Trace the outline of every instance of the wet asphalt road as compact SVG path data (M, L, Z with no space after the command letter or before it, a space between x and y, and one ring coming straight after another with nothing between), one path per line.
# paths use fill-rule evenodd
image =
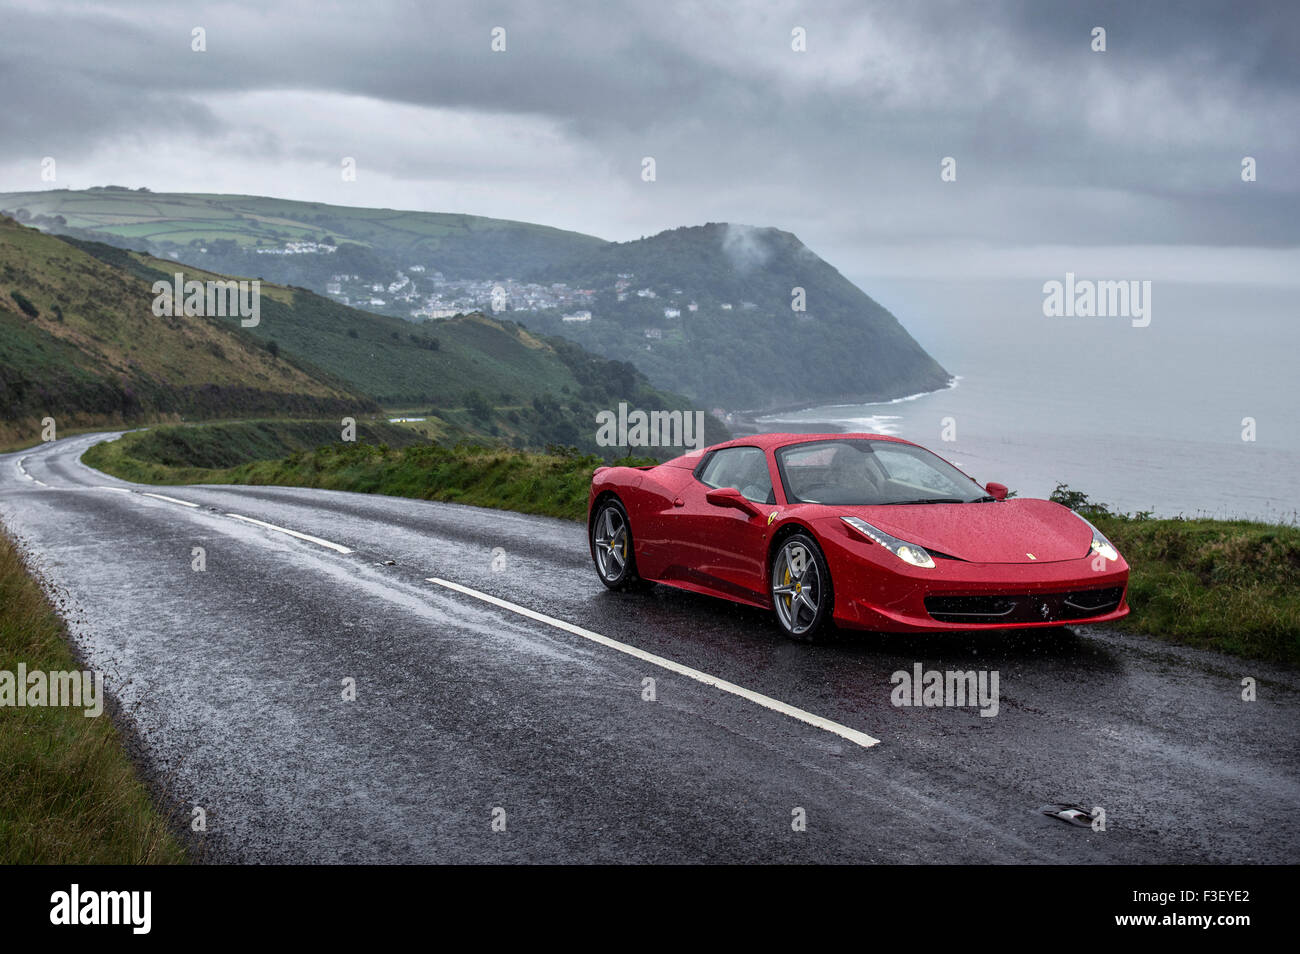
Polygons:
M1294 863L1300 855L1300 680L1296 673L1105 630L911 637L843 634L817 647L786 642L764 613L661 587L634 596L607 593L594 575L581 526L557 520L404 499L289 488L141 487L91 471L77 458L100 435L76 437L0 458L0 517L46 577L87 665L104 671L143 766L165 799L186 815L201 805L208 821L198 847L206 860L256 862L797 862ZM872 736L881 743L868 748L589 640L425 581L431 576L462 584L681 663ZM973 708L895 708L890 675L920 662L927 669L996 669L1000 675L1001 710L989 719ZM1035 812L1050 801L1104 807L1106 831L1072 827ZM349 547L347 554L230 517L231 512ZM1258 702L1240 700L1242 676L1258 679ZM192 548L206 550L206 572L192 570ZM356 701L342 700L344 679L356 680ZM656 679L656 701L642 700L646 677ZM791 830L794 809L806 812L806 831ZM201 505L193 509L144 492Z

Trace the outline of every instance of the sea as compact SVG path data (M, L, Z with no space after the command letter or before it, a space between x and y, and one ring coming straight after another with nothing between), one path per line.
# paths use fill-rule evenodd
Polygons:
M1059 483L1124 512L1151 511L1154 515L1240 519L1295 525L1300 518L1300 316L1296 287L1158 281L1152 288L1150 325L1136 328L1129 318L1044 317L1042 280L908 281L872 282L872 293L956 379L952 387L883 403L822 406L758 417L761 430L858 431L896 435L927 446L983 483L997 481L1028 497L1046 497Z

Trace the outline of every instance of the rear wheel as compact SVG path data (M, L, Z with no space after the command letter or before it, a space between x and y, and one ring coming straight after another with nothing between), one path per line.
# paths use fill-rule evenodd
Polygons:
M591 547L598 574L603 584L612 590L622 590L632 588L641 582L636 572L634 548L626 510L617 498L609 498L600 504L590 530Z
M781 628L790 638L802 641L812 641L824 631L832 614L833 595L828 567L817 543L807 534L795 533L783 541L772 564L771 591L775 615Z

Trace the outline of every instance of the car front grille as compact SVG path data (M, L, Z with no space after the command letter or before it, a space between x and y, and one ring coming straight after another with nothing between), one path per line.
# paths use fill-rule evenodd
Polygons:
M1082 619L1110 613L1118 607L1123 595L1122 587L1087 589L1062 593L1033 593L963 596L930 596L925 598L925 606L930 616L939 622L980 624L1054 622Z

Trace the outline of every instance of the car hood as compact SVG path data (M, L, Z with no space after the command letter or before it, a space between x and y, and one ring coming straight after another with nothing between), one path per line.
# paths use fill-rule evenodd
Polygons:
M1037 563L1078 559L1088 554L1092 539L1090 528L1069 509L1046 500L1028 499L1012 499L985 503L872 506L843 508L842 516L856 516L901 539L965 561L987 563Z

